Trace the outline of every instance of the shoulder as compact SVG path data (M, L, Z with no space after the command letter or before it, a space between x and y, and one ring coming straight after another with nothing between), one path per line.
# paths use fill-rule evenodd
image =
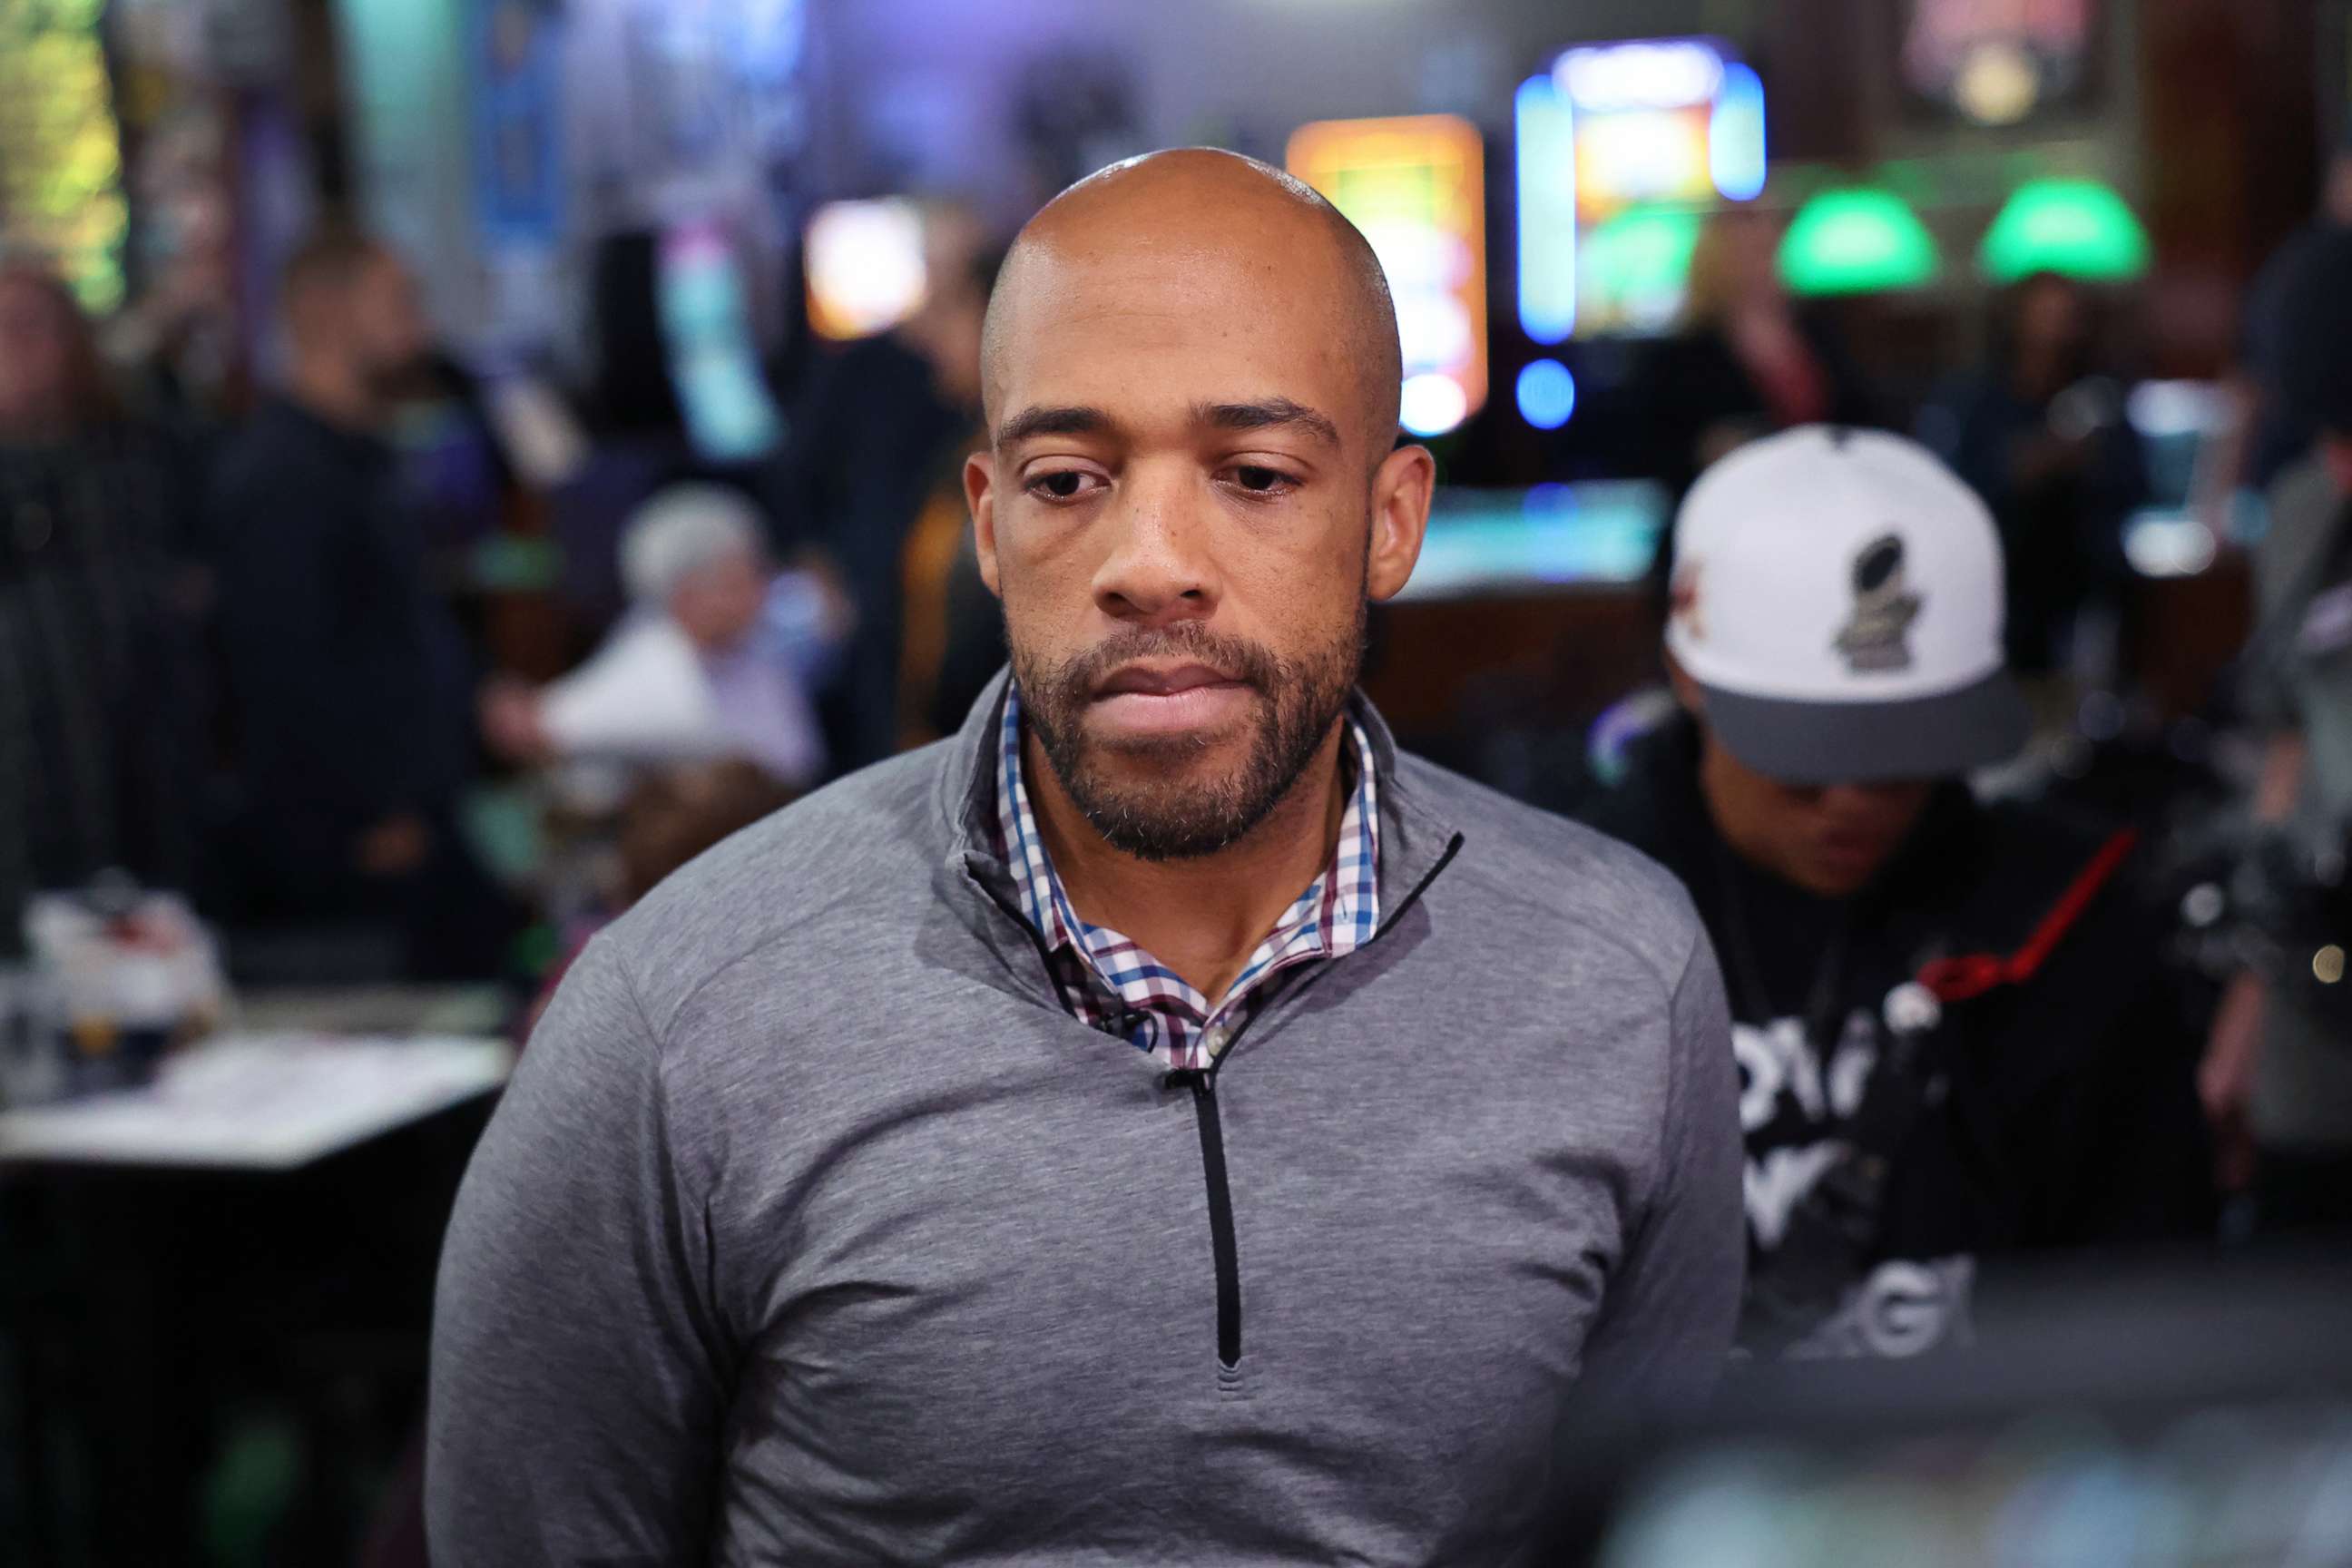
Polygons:
M1977 808L1975 831L1953 846L1974 868L1974 887L1962 924L1977 929L1966 933L1997 944L2020 942L2087 876L2118 835L2114 827L2048 803L2000 802ZM2110 870L2078 917L2077 925L2096 928L2139 927L2145 919L2137 891L2143 873L2136 855L2127 855Z
M1409 795L1449 822L1462 836L1462 846L1444 879L1454 900L1472 900L1496 911L1518 942L1533 945L1600 942L1632 956L1672 990L1702 941L1700 921L1680 880L1648 856L1595 829L1526 805L1418 758L1400 757L1396 778Z
M928 900L949 852L949 837L939 802L942 771L955 763L951 743L940 742L867 768L803 797L720 843L666 879L605 931L606 943L629 973L657 1034L706 984L746 961L781 947L805 946L811 965L835 962L871 948L907 924L913 905Z

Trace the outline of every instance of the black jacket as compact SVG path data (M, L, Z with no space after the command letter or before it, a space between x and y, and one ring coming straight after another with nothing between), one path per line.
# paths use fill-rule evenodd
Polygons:
M212 489L225 634L243 776L253 816L297 905L310 906L325 895L310 884L340 875L367 827L398 813L435 813L454 800L472 764L467 659L460 631L426 581L420 521L405 503L394 451L373 437L335 426L289 402L270 402L226 454Z
M1885 996L1933 958L2018 951L2099 853L2104 836L2037 808L1979 806L1958 785L1938 793L1910 841L1871 891L1842 902L1813 898L1740 861L1717 835L1698 788L1696 727L1679 718L1635 744L1627 778L1587 813L1595 824L1663 861L1690 889L1727 973L1742 1075L1752 1288L1742 1339L1754 1349L1830 1354L1907 1354L1964 1335L1981 1260L2098 1243L2149 1243L2195 1234L2210 1221L2208 1153L2193 1087L2197 1042L2158 969L2160 934L2124 873L2105 885L2029 981L1946 1006L1914 1115L1892 1161L1872 1238L1840 1254L1843 1275L1827 1293L1806 1288L1790 1249L1881 1058Z

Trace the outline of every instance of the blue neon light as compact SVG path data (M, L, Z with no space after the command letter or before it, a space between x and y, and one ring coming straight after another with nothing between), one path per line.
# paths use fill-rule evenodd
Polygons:
M1571 373L1558 360L1538 359L1523 367L1517 379L1517 402L1521 415L1531 426L1546 430L1559 429L1573 415L1577 399L1577 386Z
M1574 114L1571 106L1549 74L1529 79L1517 90L1515 100L1518 310L1521 327L1530 340L1540 344L1559 343L1573 334L1577 318L1578 254Z
M1710 173L1716 188L1727 201L1751 201L1762 193L1768 175L1764 89L1759 75L1744 64L1727 63L1711 120L1709 141Z

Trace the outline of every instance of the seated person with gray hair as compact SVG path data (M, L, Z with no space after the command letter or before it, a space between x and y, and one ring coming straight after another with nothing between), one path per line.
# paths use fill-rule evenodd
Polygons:
M621 542L622 574L633 607L596 652L573 672L536 689L513 682L498 682L483 697L483 728L492 748L513 762L601 761L648 765L737 758L751 762L780 784L800 789L816 782L826 765L824 743L810 698L845 634L847 613L837 594L814 571L774 569L765 553L761 516L750 500L720 486L672 486L647 502L629 522Z

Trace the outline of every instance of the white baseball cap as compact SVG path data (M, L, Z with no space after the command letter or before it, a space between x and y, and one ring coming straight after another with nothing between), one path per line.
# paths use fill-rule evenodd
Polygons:
M1706 471L1688 493L1678 516L1667 650L1705 694L1705 721L1737 760L1768 777L1801 785L1952 778L2013 755L2028 735L2027 710L2004 665L2004 561L1992 517L1979 497L1921 446L1885 433L1808 426L1743 447Z

